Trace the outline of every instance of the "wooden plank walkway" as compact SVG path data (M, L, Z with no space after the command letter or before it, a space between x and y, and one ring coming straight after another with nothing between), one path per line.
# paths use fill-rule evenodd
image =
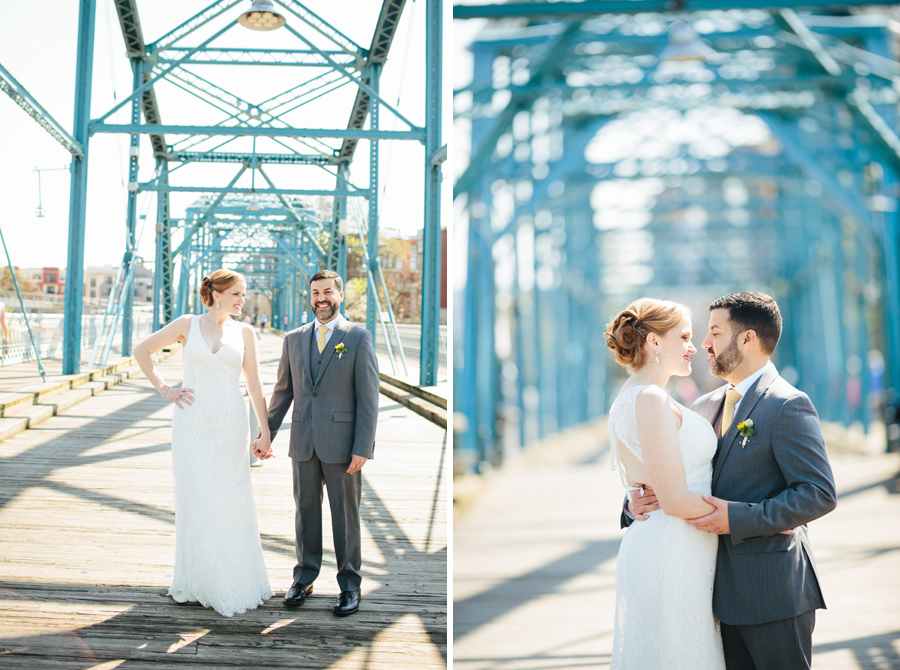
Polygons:
M448 455L445 431L382 396L375 459L364 468L363 517L363 599L360 613L343 620L330 613L338 592L328 519L325 523L325 562L313 596L298 610L284 610L279 598L290 583L294 554L290 459L286 456L288 426L274 444L277 458L252 471L266 563L277 598L249 613L229 619L196 605L179 606L164 595L171 577L174 554L174 522L170 458L170 419L173 406L160 398L142 376L125 382L0 444L0 668L20 670L39 668L93 670L165 668L184 663L193 668L446 668ZM281 348L281 339L266 334L260 341L263 376L270 393ZM161 363L166 380L180 379L180 354Z
M569 668L608 668L611 655L615 593L615 561L621 536L618 518L623 492L617 476L610 468L605 426L562 437L539 447L510 466L493 473L480 486L481 490L458 502L454 511L453 616L454 635L453 654L455 670L537 670ZM818 612L814 639L814 667L818 670L900 670L900 504L897 477L900 472L900 454L853 454L840 444L828 444L840 500L836 511L811 525L810 531L828 610Z

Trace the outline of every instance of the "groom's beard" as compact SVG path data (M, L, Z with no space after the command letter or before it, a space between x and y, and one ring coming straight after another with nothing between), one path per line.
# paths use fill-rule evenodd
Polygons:
M325 322L331 319L337 311L338 306L337 304L328 302L328 307L324 308L317 304L315 313L320 322Z
M735 369L743 360L743 356L737 345L737 337L735 336L727 348L721 354L717 355L711 347L708 351L715 357L710 363L710 371L714 376L723 377Z

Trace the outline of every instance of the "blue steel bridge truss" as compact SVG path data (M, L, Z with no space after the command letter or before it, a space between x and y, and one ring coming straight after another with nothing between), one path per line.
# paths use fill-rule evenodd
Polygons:
M860 3L682 2L627 1L587 0L583 2L517 2L454 6L455 19L491 18L472 43L472 83L454 94L457 119L471 125L471 160L455 184L454 197L468 221L467 283L457 303L454 357L457 462L470 469L501 462L505 448L533 441L606 414L619 374L601 335L609 318L638 296L652 295L684 301L693 307L697 345L703 336L707 303L725 293L753 289L774 294L786 318L775 364L811 396L824 420L867 425L874 417L869 393L884 385L887 399L900 397L900 273L898 269L898 182L900 178L896 38L890 28L895 8L853 8ZM663 57L673 26L690 25L713 53L703 62L672 62Z
M309 275L324 267L346 275L346 235L350 232L347 199L358 198L366 203L367 217L358 227L366 231L368 288L367 328L376 335L376 323L393 320L378 256L379 141L410 140L423 145L424 230L421 369L420 384L436 382L439 335L440 242L439 188L446 149L440 140L442 0L426 1L426 92L421 125L409 120L379 94L379 82L406 0L384 0L368 48L359 45L297 0L275 0L276 9L288 22L277 32L290 35L290 47L242 47L250 33L236 22L239 14L249 8L249 0L217 0L152 43L145 42L135 0L114 0L133 75L132 94L95 119L90 117L96 0L80 0L74 126L71 135L1 66L0 87L72 154L67 282L74 287L83 283L87 182L90 138L99 133L123 133L130 136L126 249L107 310L107 321L95 348L94 359L106 356L120 323L123 354L131 353L132 303L139 195L152 194L157 206L154 299L154 324L156 328L182 313L198 309L192 291L202 274L222 265L246 272L250 289L262 291L271 299L274 323L296 327L310 316L305 293ZM78 290L66 293L64 373L79 372L82 295ZM232 74L238 65L246 71L244 84L261 68L278 68L281 90L267 91L263 99L234 91L242 82ZM313 104L334 110L335 127L307 127L303 117ZM368 142L369 166L364 184L351 177L351 166L360 139ZM152 178L139 179L141 136L148 136L153 155ZM182 218L171 211L171 193L196 193L198 197ZM309 207L315 196L330 199L332 217L319 221ZM307 182L320 183L323 171L334 187L303 187ZM216 67L225 65L233 80L216 78ZM334 97L345 86L356 95ZM382 113L396 121L383 128ZM160 100L172 102L163 117Z

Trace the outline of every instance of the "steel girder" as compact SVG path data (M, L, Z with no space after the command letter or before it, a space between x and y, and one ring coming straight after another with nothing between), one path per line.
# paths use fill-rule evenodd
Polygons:
M0 91L5 93L44 129L53 138L74 156L83 157L83 151L79 142L67 132L13 76L7 69L0 65Z
M83 285L84 273L84 249L89 135L88 130L92 83L94 32L96 9L96 0L80 0L77 47L73 136L81 146L82 156L73 156L71 167L70 203L67 263L67 280L70 286L79 287ZM80 368L83 292L79 290L66 291L64 317L63 374L77 374Z
M715 64L705 66L721 82L687 99L671 93L698 89L695 81L666 81L571 83L583 73L586 82L594 66L641 70L640 79L656 77L655 62L666 35L625 37L618 52L614 34L596 56L575 51L605 41L594 23L583 23L560 61L551 49L577 21L490 29L474 45L474 82L459 94L471 95L472 161L454 195L464 197L469 220L468 276L458 317L455 404L462 417L455 445L470 468L502 462L505 450L606 413L606 390L616 377L599 336L606 319L642 293L691 303L700 331L706 304L719 294L756 288L774 294L785 314L785 330L775 358L780 370L811 396L824 420L868 423L867 396L877 382L866 366L873 347L885 352L889 390L900 385L898 238L895 189L899 174L896 96L887 84L896 73L884 17L799 16L781 11L755 31L738 27L744 41L765 37L769 69L731 80L731 102L718 96L726 82ZM602 146L656 113L723 107L730 104L765 120L772 138L759 148L734 149L725 157L694 157L689 139L664 157L587 159L589 140ZM661 186L644 208L646 223L603 204L610 191L597 190L612 179L616 189L656 181ZM721 63L757 45L733 43ZM499 91L509 92L505 110L490 99ZM590 132L587 123L598 123L604 130ZM717 40L730 37L713 29Z
M471 5L455 5L453 9L454 19L483 19L524 18L533 19L586 18L607 14L637 14L648 13L665 14L673 11L688 12L741 9L770 11L783 9L804 10L840 10L851 7L872 5L864 0L850 0L839 4L827 2L776 3L765 0L743 0L732 2L722 2L718 0L680 0L676 9L671 3L664 0L591 0L563 1L556 2L514 2Z
M371 45L366 51L296 0L277 0L287 13L299 20L297 27L317 33L315 41L290 25L287 30L303 42L303 49L265 49L216 48L211 43L234 26L225 16L239 0L217 0L155 42L145 43L135 0L115 0L128 55L133 60L134 82L131 95L88 124L88 133L128 133L133 138L129 181L128 247L123 265L132 267L137 194L139 191L158 192L157 273L161 278L155 285L155 313L158 322L189 307L188 288L210 261L230 258L225 210L216 212L226 194L277 196L259 219L274 235L294 235L305 251L312 255L300 264L326 262L344 270L347 261L340 217L333 220L326 252L287 196L327 195L334 198L336 215L346 211L346 197L369 197L377 200L377 176L362 190L350 183L348 167L359 139L368 139L372 145L373 174L377 175L377 140L406 139L425 143L428 128L415 127L388 103L377 99L377 78L372 75L386 60L405 2L384 0ZM325 69L324 73L255 105L196 75L190 68L196 64L297 65ZM346 130L298 128L288 117L294 111L344 85L356 85L359 92ZM162 124L156 90L161 85L177 86L227 115L219 124ZM280 189L262 169L262 164L310 165L331 173L337 180L337 189ZM194 164L230 161L241 165L241 171L227 187L178 183L172 177L175 171ZM172 224L167 195L172 192L212 192L220 196L201 214L192 215L179 243L173 244L172 235L183 229ZM311 267L296 265L301 258L296 249L279 246L294 268L272 295L281 318L294 314L299 303L296 296L277 296L277 289L303 291L298 277L309 276ZM149 135L157 159L157 177L145 183L137 182L138 136ZM393 113L411 128L408 131L379 131L377 121L363 128L373 99ZM377 297L383 278L378 266L377 205L371 208L369 229L374 231L370 295ZM257 190L236 186L241 175L248 168L253 176L259 171L269 188ZM123 318L123 336L130 347L127 295L115 313ZM256 153L256 140L274 142L289 151L281 155L270 151ZM180 258L181 270L177 300L170 300L173 285L172 266ZM129 124L112 122L113 114L130 102L132 112ZM242 138L253 139L253 152L222 148ZM184 44L204 27L211 27L195 46ZM166 135L190 135L190 138L167 146ZM73 188L72 211L85 195ZM316 153L302 153L288 145L297 142ZM77 371L78 362L71 356L68 365ZM350 72L350 67L364 71L359 78ZM90 87L78 89L81 100ZM340 149L328 140L343 140ZM74 248L83 255L83 243ZM168 161L180 164L170 170ZM289 230L292 223L300 227L296 231Z

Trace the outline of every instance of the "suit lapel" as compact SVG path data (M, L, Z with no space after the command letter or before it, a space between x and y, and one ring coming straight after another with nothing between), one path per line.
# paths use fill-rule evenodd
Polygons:
M726 385L712 392L704 410L707 419L715 430L716 424L721 413L724 405L725 394L728 387Z
M319 369L318 375L315 381L315 385L319 383L325 371L335 354L335 347L342 342L349 329L350 324L346 320L342 319L336 325L324 352L324 359Z
M760 377L750 388L740 402L740 406L724 436L720 440L717 461L714 470L712 481L712 486L714 487L728 456L731 452L738 432L737 426L746 420L758 402L766 393L769 387L777 377L777 372L771 367L766 369Z
M308 324L300 329L299 335L300 341L300 355L305 364L303 365L307 379L312 386L313 382L310 366L310 359L309 361L312 334L313 330L312 324Z

